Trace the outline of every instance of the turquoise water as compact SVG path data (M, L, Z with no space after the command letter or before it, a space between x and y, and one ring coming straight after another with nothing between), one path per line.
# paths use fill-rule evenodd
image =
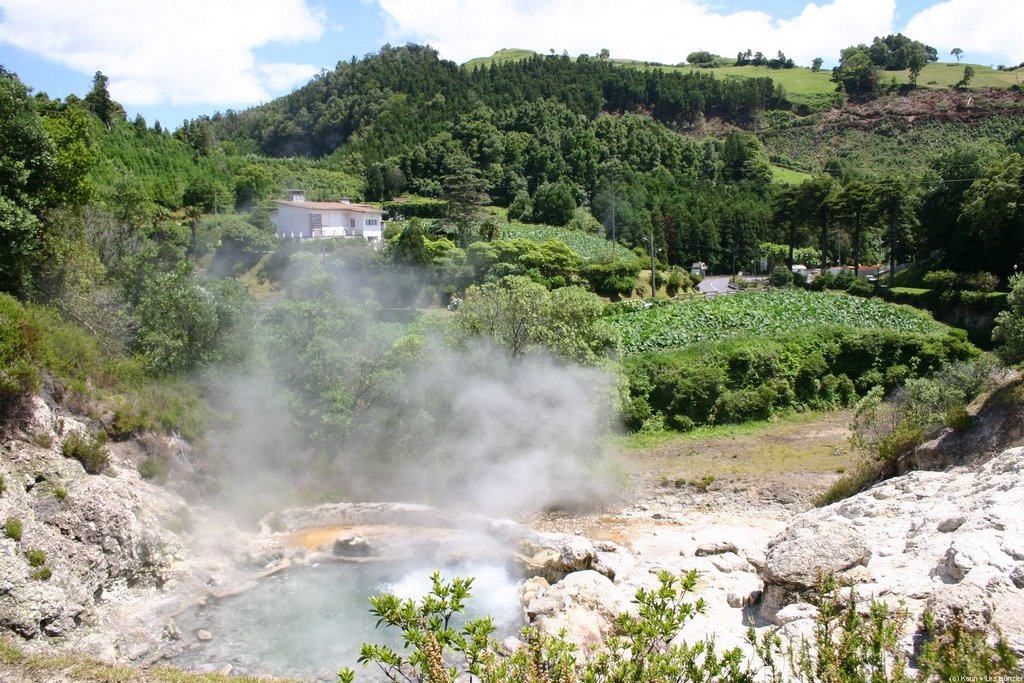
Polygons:
M420 598L429 591L431 569L381 562L357 563L330 562L314 566L294 568L261 580L253 590L185 612L176 621L191 649L170 661L180 668L232 666L232 674L266 674L310 680L334 681L339 666L353 666L359 678L372 677L376 670L356 665L361 643L370 642L402 647L398 634L375 628L376 619L370 614L369 596L386 592L405 598ZM475 576L467 617L493 616L500 637L517 632L524 622L515 581L503 566L486 564L463 564L442 568L442 577ZM199 628L210 632L214 639L197 647L195 633Z

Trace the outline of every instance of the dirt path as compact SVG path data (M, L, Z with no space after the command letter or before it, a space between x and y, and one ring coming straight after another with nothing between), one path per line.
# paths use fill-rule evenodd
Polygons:
M767 426L674 436L645 447L622 448L615 458L628 483L621 502L588 514L549 512L523 520L528 526L540 530L571 532L631 545L648 542L652 533L683 527L693 529L717 525L750 527L752 532L773 530L799 512L810 508L813 499L855 463L857 456L849 446L849 411L800 417Z

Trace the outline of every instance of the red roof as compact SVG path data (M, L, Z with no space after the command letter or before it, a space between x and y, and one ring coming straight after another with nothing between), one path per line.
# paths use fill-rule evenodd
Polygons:
M374 213L383 214L382 210L372 206L354 203L332 202L313 202L309 201L299 202L283 200L272 200L275 204L319 211L337 211L342 210L360 213Z

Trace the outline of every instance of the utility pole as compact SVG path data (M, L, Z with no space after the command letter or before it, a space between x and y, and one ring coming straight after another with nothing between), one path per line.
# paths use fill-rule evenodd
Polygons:
M612 187L612 239L613 245L616 244L616 200L615 187L613 182Z
M890 227L890 247L889 260L890 260L888 280L890 291L894 283L894 274L896 262L896 234L895 226L891 224Z
M650 246L651 260L651 277L652 299L656 298L657 287L656 276L655 249L655 245L653 231L652 234L649 238L645 237L644 239L649 242Z

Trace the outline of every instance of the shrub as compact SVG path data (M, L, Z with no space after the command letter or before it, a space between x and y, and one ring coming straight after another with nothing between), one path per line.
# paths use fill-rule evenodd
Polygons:
M137 405L129 405L121 403L115 407L113 418L105 428L106 434L112 439L116 441L126 440L135 434L146 429L151 424L150 417L145 409Z
M963 405L956 405L947 410L944 422L946 426L958 431L963 431L969 429L972 423L972 418Z
M31 577L35 580L41 581L45 581L51 578L52 574L52 569L47 566L43 566L38 568L31 573Z
M994 292L997 288L999 284L999 278L991 273L985 271L973 274L967 277L966 282L968 288L981 292L987 293Z
M937 270L925 274L922 279L922 284L927 288L933 289L941 292L953 289L957 287L960 281L959 275L951 270Z
M600 232L603 228L601 222L595 218L589 210L585 207L577 207L574 211L571 219L567 224L568 228L585 232L596 233Z
M793 282L793 274L790 269L784 266L777 266L772 272L770 278L770 284L774 287L783 287L790 286Z
M836 289L833 276L827 272L823 272L814 279L806 284L806 288L811 291L821 292L827 289Z
M40 352L39 343L40 332L21 303L9 295L0 293L0 408L5 403L12 402L24 394L34 391L40 386L41 376L36 364Z
M895 364L885 370L883 385L887 393L904 384L907 379L911 377L911 372L910 368L902 364Z
M1000 312L996 318L996 325L993 331L992 340L998 346L996 351L1002 360L1007 363L1018 363L1024 360L1024 274L1016 274L1010 278L1011 290L1007 299L1007 309Z
M22 537L22 523L20 519L11 517L7 519L5 525L5 535L9 538L15 541L20 541Z
M509 221L524 221L530 218L532 211L532 202L528 194L525 190L521 190L516 195L507 210L507 216Z
M901 425L892 433L882 438L877 445L878 456L884 465L888 465L901 456L909 452L922 442L923 438L922 428L906 425Z
M170 471L171 465L170 459L164 455L160 454L155 456L147 457L138 464L137 468L143 479L152 480L162 484L167 480Z
M1021 676L1017 658L1000 635L993 646L989 643L988 634L968 630L961 615L943 630L937 627L934 615L925 611L923 619L921 654L918 658L919 681L986 680L1012 680Z
M850 283L847 288L848 293L855 296L865 297L870 297L874 295L874 285L865 278L855 277Z
M634 396L627 400L623 408L623 413L627 426L633 430L639 430L643 425L652 415L652 409L646 397L642 396Z
M719 423L742 422L752 420L764 420L772 416L775 394L768 385L760 387L728 392L719 398L715 406L715 421Z
M31 435L30 439L32 443L41 448L47 449L51 447L53 442L53 437L51 433L45 431L41 431Z
M105 445L106 439L105 431L87 437L84 433L75 431L68 435L62 444L62 453L65 457L72 458L80 462L87 473L92 474L100 474L109 464L109 453Z
M25 558L31 567L40 567L46 563L46 554L44 550L38 549L30 549L25 551Z
M765 418L788 406L822 409L851 405L874 387L891 392L905 382L912 382L914 406L929 406L937 400L929 387L938 385L914 380L915 375L942 372L943 381L962 398L975 391L986 374L984 368L962 363L943 370L948 364L971 356L972 348L956 335L937 337L883 330L809 329L779 338L750 337L704 343L675 351L646 352L627 357L624 367L632 399L644 399L628 409L643 408L643 416L629 423L634 428L651 414L661 413L670 427ZM939 420L948 406L942 403Z
M614 260L606 263L590 263L581 268L580 275L587 280L595 292L604 296L628 296L636 286L636 278L640 269L638 260Z
M669 296L674 296L681 291L689 290L692 286L689 274L677 269L673 269L669 274L666 284L666 291Z

